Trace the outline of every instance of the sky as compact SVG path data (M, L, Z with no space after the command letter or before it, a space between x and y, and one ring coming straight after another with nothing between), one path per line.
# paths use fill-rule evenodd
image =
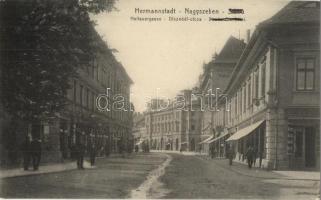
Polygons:
M245 39L247 29L250 29L252 33L256 25L260 22L267 19L272 16L285 6L290 1L284 0L271 0L267 1L255 0L118 0L115 6L118 10L107 13L103 13L91 17L97 22L96 29L106 42L111 49L118 49L114 54L123 65L134 83L131 87L131 100L134 104L135 110L141 112L145 110L147 101L154 97L167 98L173 98L180 91L184 89L190 89L197 85L199 76L202 72L203 64L209 62L215 52L219 53L224 44L231 35L237 38ZM236 8L245 10L243 15L236 15L245 19L245 21L209 21L208 17L231 17L228 14L228 8ZM177 13L173 15L163 14L135 14L135 8L144 9L168 9L175 8ZM185 8L194 9L213 9L221 11L218 15L210 15L206 14L196 16L185 14ZM167 20L169 16L180 17L202 17L202 22L171 21ZM161 17L163 21L136 21L129 19L132 17Z

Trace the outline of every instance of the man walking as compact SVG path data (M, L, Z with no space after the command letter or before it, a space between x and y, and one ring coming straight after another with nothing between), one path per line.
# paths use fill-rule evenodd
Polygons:
M83 164L85 149L84 145L79 141L78 142L76 145L77 162L77 165L78 169L84 169Z
M94 166L95 164L96 151L96 147L95 142L92 142L90 149L90 160L91 166Z
M252 167L254 155L254 151L252 147L253 146L249 146L245 155L247 159L248 165L248 166L251 170Z
M213 159L215 155L215 149L214 145L211 145L210 147L210 151L211 159Z
M29 154L31 154L30 149L31 145L30 144L30 140L29 136L26 136L25 140L22 145L21 150L23 154L23 160L24 170L28 170L29 166L30 158L31 155Z
M33 139L30 144L31 157L32 157L33 168L34 170L38 170L40 162L41 156L41 140L37 139Z
M230 146L227 153L227 156L229 160L229 164L231 167L232 163L234 156L234 151L232 147L233 146Z

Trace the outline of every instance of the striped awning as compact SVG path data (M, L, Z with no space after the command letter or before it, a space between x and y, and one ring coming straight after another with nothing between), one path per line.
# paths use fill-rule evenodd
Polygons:
M261 125L264 121L265 120L260 120L262 121L259 121L251 125L239 130L226 140L227 141L232 141L239 140L239 139L244 137L251 133L253 131Z

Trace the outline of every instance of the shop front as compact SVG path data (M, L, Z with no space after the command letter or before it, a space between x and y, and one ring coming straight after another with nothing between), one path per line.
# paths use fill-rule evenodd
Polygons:
M266 121L262 120L248 126L244 128L239 130L236 132L226 140L229 144L231 146L234 148L235 156L235 161L242 162L246 162L246 153L247 149L251 146L254 150L255 154L255 158L256 158L254 163L257 164L258 167L262 167L262 161L266 156L265 142L266 132L265 134L266 127L265 122Z

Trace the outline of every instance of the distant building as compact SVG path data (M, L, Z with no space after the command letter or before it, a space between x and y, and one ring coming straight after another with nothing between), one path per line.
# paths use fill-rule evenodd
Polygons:
M202 114L202 123L201 138L202 140L200 144L203 152L209 152L209 146L213 140L215 136L219 136L224 129L224 124L214 125L213 119L214 112L208 107L210 106L214 107L216 105L209 105L214 102L215 98L214 95L210 103L206 97L210 92L216 96L222 94L226 87L236 64L242 53L246 45L244 41L234 38L232 35L227 41L223 47L219 54L215 54L212 61L204 65L204 70L200 77L200 89L204 98L203 104L204 110Z
M224 91L228 101L221 99L220 104L220 112L214 112L214 126L226 126L228 138L223 146L232 146L236 153L235 160L242 162L245 158L245 152L251 144L257 153L258 163L263 167L278 169L319 168L320 158L319 144L320 140L320 38L320 2L310 2L292 1L268 20L264 21L258 25L235 67L229 82Z
M144 114L138 114L140 115L135 114L135 118L134 116L133 121L132 134L134 138L134 143L136 144L140 144L144 141L148 142L149 140L149 135L147 133L145 123L145 119Z
M201 118L200 101L196 99L191 99L192 90L185 90L180 93L177 98L181 98L186 99L183 110L181 105L175 105L174 101L170 102L170 103L166 109L154 110L150 110L145 113L145 122L147 134L149 135L149 142L151 149L162 150L170 150L177 151L181 150L186 151L194 151L198 150L198 144L200 140ZM193 104L193 109L191 109L191 104Z

